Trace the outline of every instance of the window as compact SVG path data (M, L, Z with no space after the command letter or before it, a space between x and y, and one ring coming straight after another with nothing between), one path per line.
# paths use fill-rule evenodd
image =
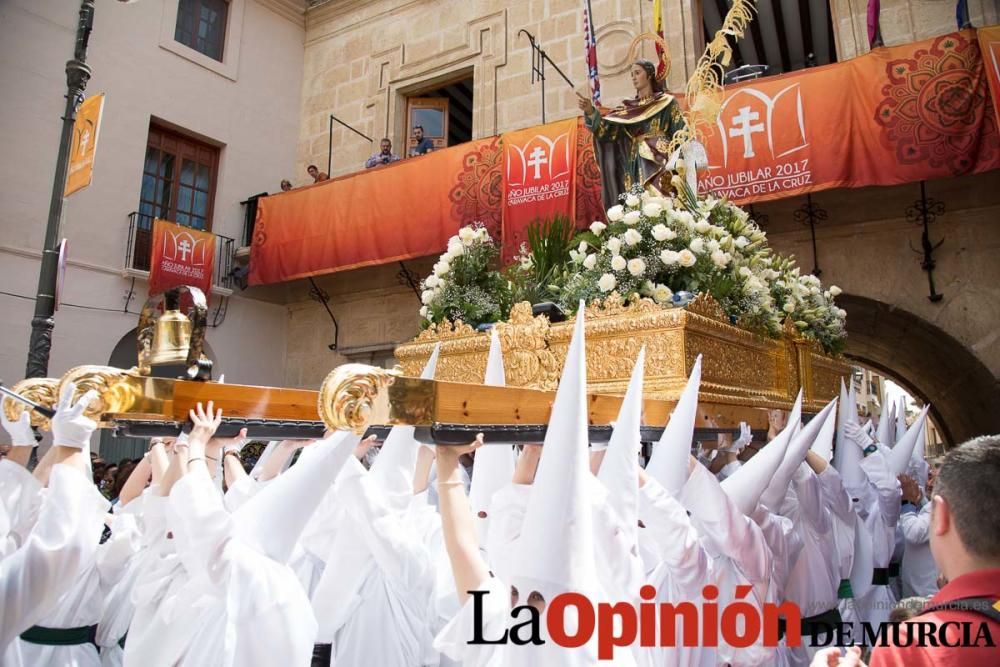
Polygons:
M144 166L139 209L140 217L150 221L154 218L160 218L202 230L210 230L217 173L219 149L156 126L151 126L149 133Z
M829 0L758 0L754 18L742 39L727 38L733 49L733 58L726 72L726 84L799 70L804 68L836 62L837 56ZM706 0L702 5L705 38L708 42L714 37L731 6L731 0Z
M174 37L176 41L222 63L229 6L228 0L179 0Z

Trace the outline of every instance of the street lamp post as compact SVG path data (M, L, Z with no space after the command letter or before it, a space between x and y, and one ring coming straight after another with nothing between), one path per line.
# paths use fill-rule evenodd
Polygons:
M26 367L26 377L43 377L47 375L53 329L63 206L72 134L78 108L83 99L85 89L91 76L91 70L86 63L88 43L93 24L95 0L82 0L79 14L74 57L66 63L67 93L58 155L45 236Z

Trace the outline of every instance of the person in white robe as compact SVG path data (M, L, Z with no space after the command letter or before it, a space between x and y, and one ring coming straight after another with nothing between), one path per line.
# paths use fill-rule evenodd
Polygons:
M593 510L588 499L601 486L589 469L583 307L579 308L573 334L538 465L516 546L511 553L512 562L505 580L491 574L481 554L472 513L460 479L458 457L466 450L482 446L482 436L469 448L440 447L437 454L438 486L443 535L462 609L434 640L436 648L467 667L538 665L569 667L597 664L596 638L570 651L556 645L546 631L547 606L561 593L578 592L595 603L608 599L599 582L595 557ZM492 639L529 618L537 619L542 645L512 643L477 645L467 643L479 632ZM613 659L602 663L612 665L635 665L631 650L615 650ZM483 628L474 627L474 612L477 596L480 601Z
M40 505L36 520L18 548L0 559L0 590L4 591L0 612L0 663L6 666L84 664L98 656L93 641L95 628L40 625L58 619L58 615L67 603L63 598L77 584L79 577L93 566L104 519L110 505L97 491L88 477L87 447L97 424L83 414L97 395L91 390L75 401L76 385L69 383L62 388L55 416L51 419L54 444L46 455L40 474L48 490ZM34 437L21 428L14 445L33 446ZM17 465L11 461L0 465Z
M899 520L899 526L904 536L905 548L901 568L902 596L907 597L931 597L939 590L937 582L939 571L930 550L930 534L931 504L924 493L916 480L911 477L904 475L900 477L903 503Z
M834 628L840 621L837 593L840 580L840 567L836 559L831 557L835 552L831 513L823 501L821 486L817 474L826 471L827 462L808 450L817 443L825 450L834 437L836 421L836 398L817 415L793 438L782 462L761 499L763 505L791 520L803 546L796 559L792 561L784 591L784 599L796 603L802 615L802 643L798 646L789 647L788 656L792 665L808 665L817 649L813 644L826 635L816 625L823 622Z
M221 412L213 414L211 402L206 413L200 404L191 416L194 426L186 447L180 447L175 459L180 477L169 490L168 522L184 572L181 582L172 582L140 638L129 635L125 650L125 664L162 665L309 665L317 628L309 601L287 563L304 527L359 439L350 433L336 433L318 443L308 465L294 466L231 515L226 511L205 464L205 446L221 419Z

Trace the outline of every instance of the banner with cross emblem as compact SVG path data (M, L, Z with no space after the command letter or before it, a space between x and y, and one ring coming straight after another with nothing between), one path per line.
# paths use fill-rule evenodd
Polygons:
M525 230L531 222L561 215L575 221L577 142L577 118L504 134L501 140L504 148L503 227L503 258L508 259L515 255L524 237Z
M197 287L208 297L212 286L216 251L216 238L214 234L197 230L156 218L153 225L153 240L150 266L149 287L150 297L177 286L186 285Z

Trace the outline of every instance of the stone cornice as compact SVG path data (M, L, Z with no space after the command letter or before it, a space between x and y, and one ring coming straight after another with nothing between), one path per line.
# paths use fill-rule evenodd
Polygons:
M290 21L299 27L305 28L306 22L306 10L307 12L306 0L255 0L258 4L272 11L278 15Z

